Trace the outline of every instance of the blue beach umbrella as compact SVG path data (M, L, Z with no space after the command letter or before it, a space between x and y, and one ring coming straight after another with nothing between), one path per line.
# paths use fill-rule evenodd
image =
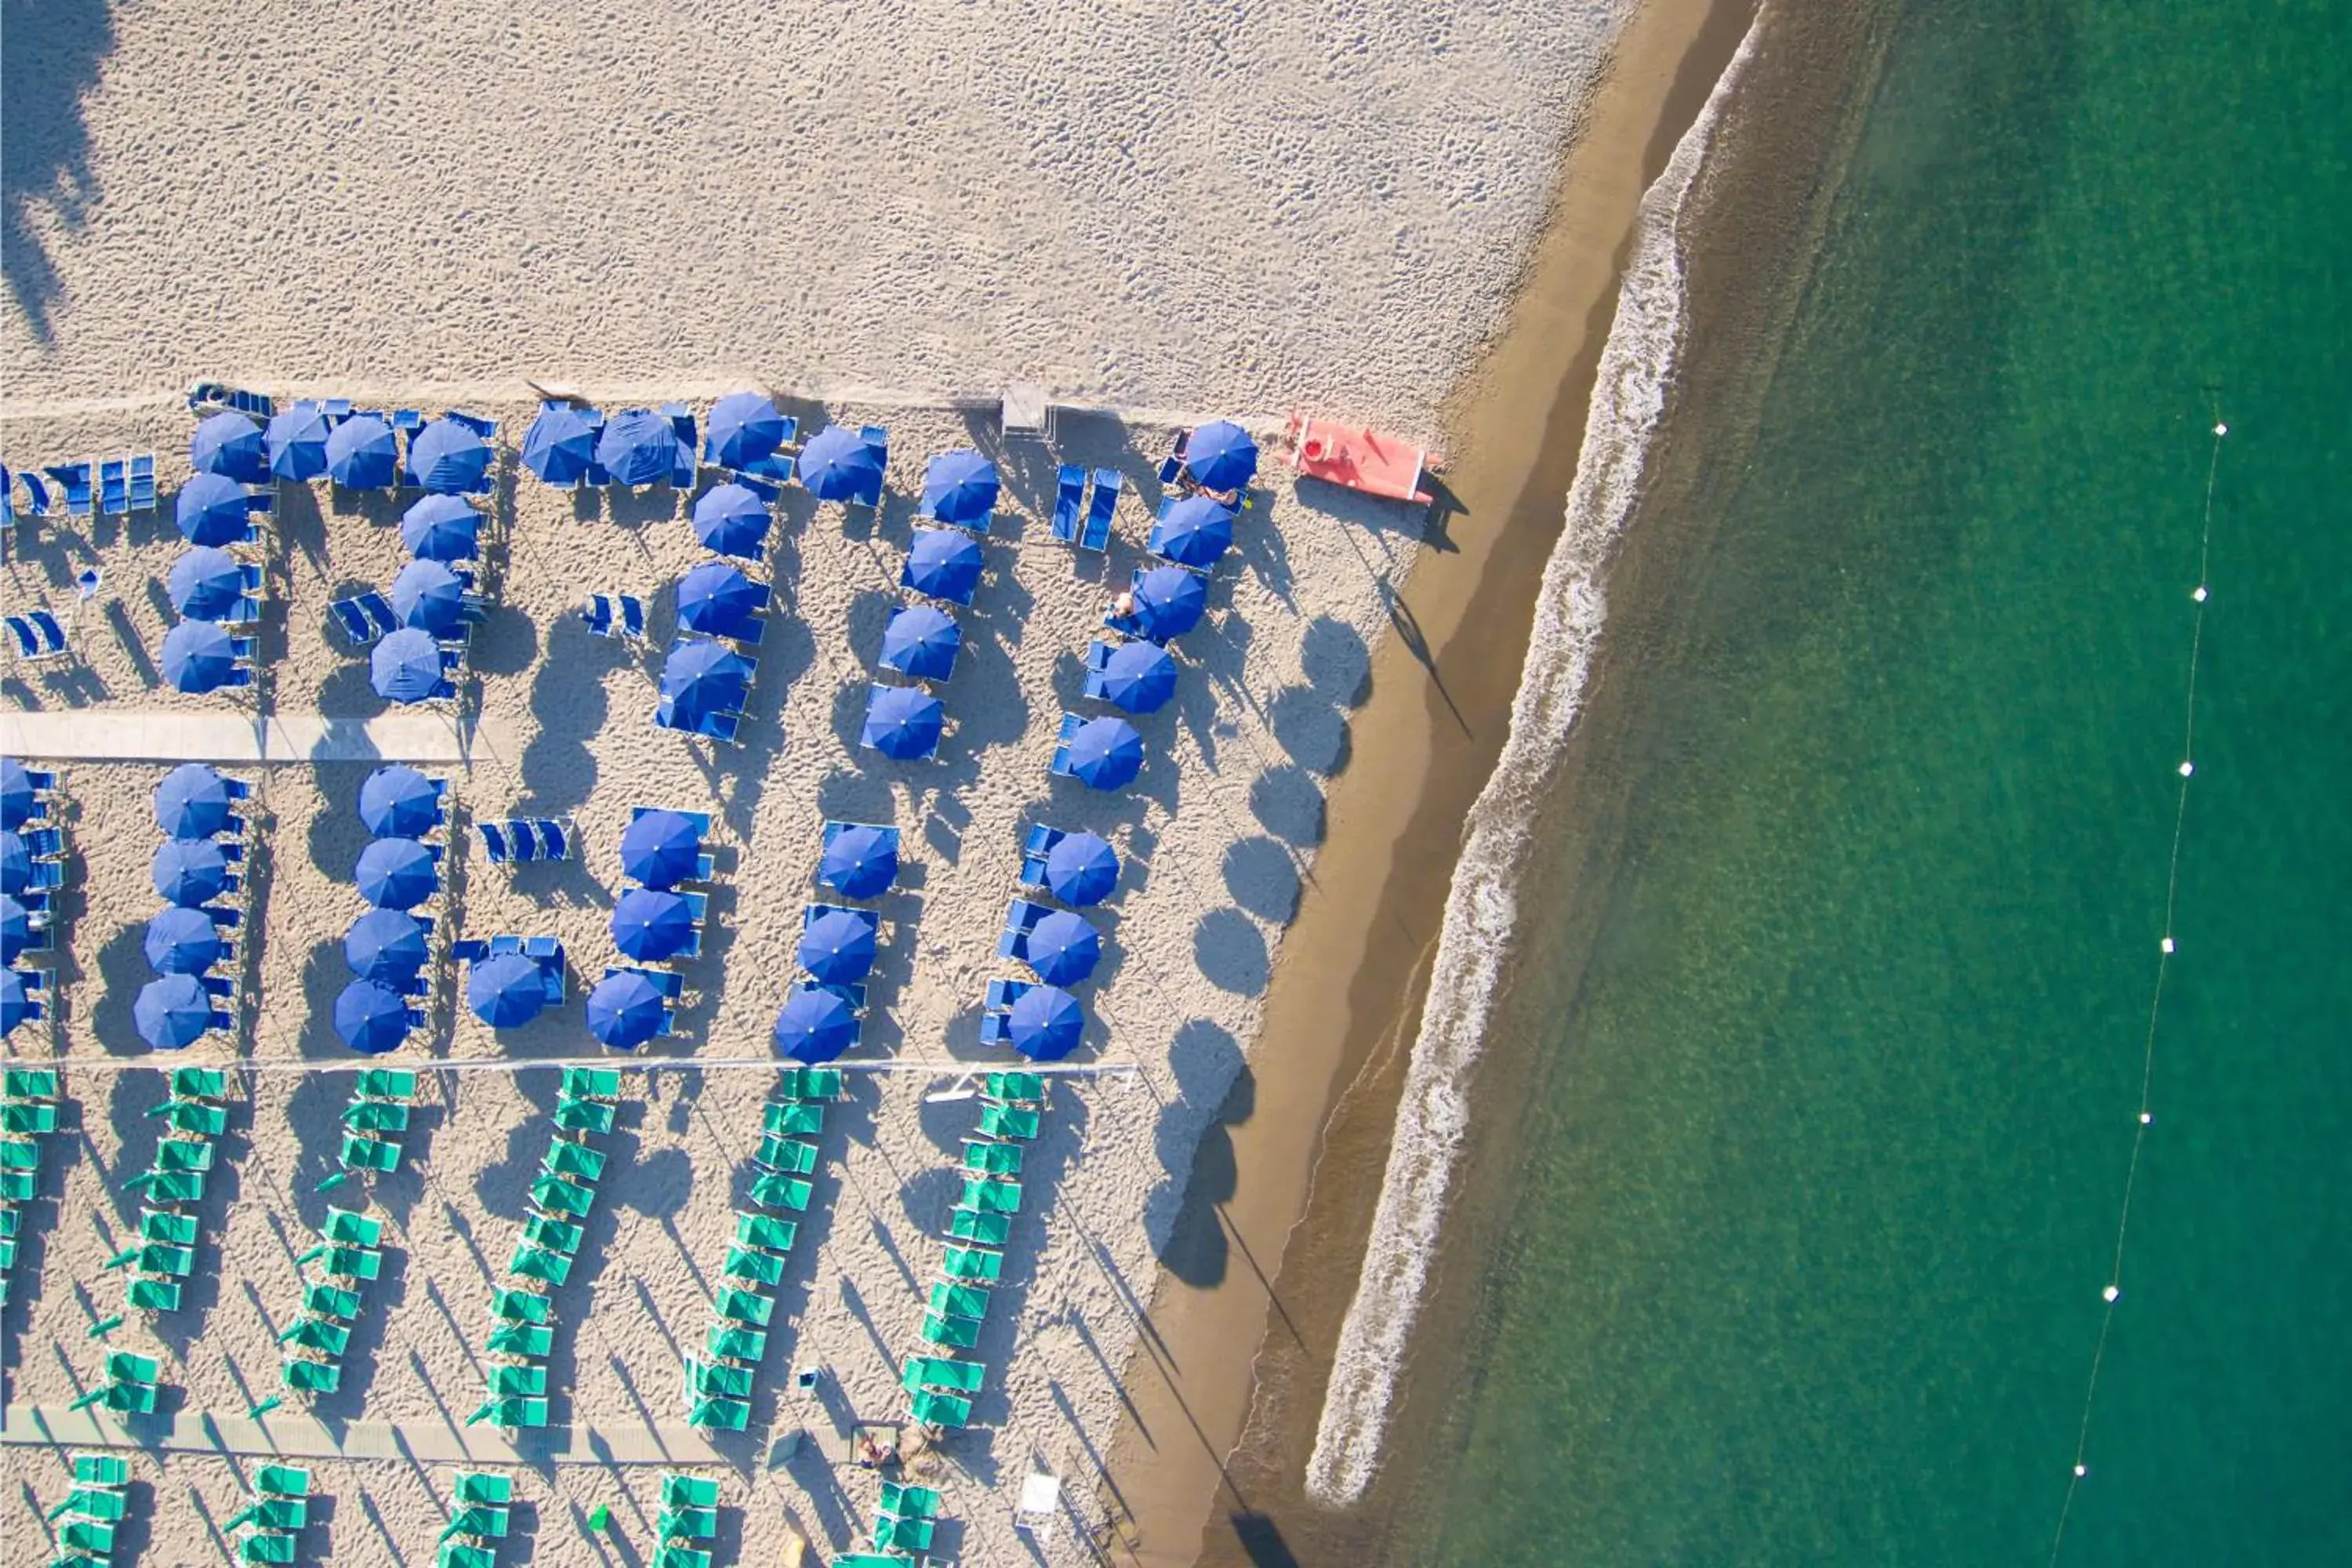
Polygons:
M1206 583L1200 575L1178 566L1167 565L1151 569L1136 581L1133 591L1137 610L1149 638L1163 644L1195 628L1205 610Z
M166 577L169 600L181 616L192 619L216 621L230 614L243 595L243 566L237 559L218 547L199 545L188 548L174 562Z
M699 863L701 835L694 821L683 814L667 810L650 810L632 820L621 837L620 855L623 875L653 889L664 889L694 877Z
M189 694L204 694L231 683L236 674L236 659L232 639L215 622L190 620L174 625L166 634L161 651L160 666L166 679L176 690Z
M473 560L478 555L478 533L481 513L467 500L456 495L433 494L425 497L406 510L400 526L404 545L416 559L441 562Z
M585 477L593 465L602 422L593 411L566 405L542 409L527 431L520 456L523 466L550 485L569 489Z
M455 494L481 488L493 454L485 437L470 426L446 416L428 423L412 437L408 464L415 482L429 491Z
M383 1055L398 1047L406 1038L410 1027L407 1001L398 991L373 980L361 979L349 983L338 995L333 1011L333 1026L339 1037L352 1050L364 1055Z
M202 974L223 957L226 945L211 916L199 909L173 906L159 911L147 924L142 947L149 966L158 974Z
M856 899L871 899L885 891L895 883L898 863L896 850L887 837L875 828L853 825L836 835L824 847L817 873L818 880L842 896Z
M716 637L742 636L756 624L756 612L766 605L768 594L734 565L720 562L706 562L689 570L679 582L677 596L678 624L691 631Z
M402 837L375 838L362 851L354 869L354 880L362 898L376 909L407 910L433 897L438 887L437 864L429 847L414 839Z
M1111 845L1090 831L1066 836L1053 846L1047 856L1045 877L1048 890L1057 899L1075 907L1088 907L1101 902L1116 887L1120 866Z
M1055 910L1041 919L1025 938L1024 950L1026 963L1040 979L1053 985L1066 986L1082 981L1094 972L1102 954L1099 934L1087 920L1066 910Z
M429 632L408 626L389 634L376 644L370 657L372 686L379 696L394 702L412 703L434 698L445 679L440 648Z
M158 829L173 839L203 839L220 832L226 826L230 807L226 781L210 765L191 762L176 768L159 784L153 796L153 814Z
M412 980L428 963L427 922L402 910L378 908L363 913L350 928L343 945L348 966L361 978L395 985Z
M1000 495L1000 479L994 464L977 451L962 447L932 458L927 467L921 510L946 522L966 524L984 521L992 511Z
M1105 699L1123 710L1134 714L1150 714L1165 705L1173 695L1178 671L1172 658L1164 647L1149 640L1123 643L1109 655L1100 674L1100 689Z
M970 605L985 561L980 546L972 537L950 529L915 529L904 575L905 584L920 594L954 604Z
M740 711L748 693L751 666L739 655L718 643L703 639L684 639L674 643L665 661L658 694L677 722L690 729L713 713Z
M0 826L11 830L19 828L34 816L36 803L34 787L28 772L18 760L13 757L0 757Z
M1258 451L1254 441L1243 428L1230 421L1220 420L1195 429L1187 441L1184 468L1197 482L1209 490L1228 492L1246 488L1257 471Z
M29 851L21 835L13 829L0 830L0 892L12 896L21 896L29 885L32 863Z
M708 419L708 438L711 451L719 466L739 470L772 457L784 439L786 427L783 418L765 394L747 391L725 395L712 407Z
M646 409L633 409L616 416L605 424L594 445L594 458L614 482L630 488L668 481L676 463L677 437L668 418Z
M879 660L886 667L915 679L944 680L950 677L961 644L961 627L951 616L927 604L898 608L886 628Z
M847 1000L834 992L815 987L795 988L780 1010L773 1030L774 1043L783 1054L804 1064L816 1065L837 1058L855 1043L859 1030L855 1013Z
M698 542L714 553L753 561L762 559L772 519L768 501L743 484L729 482L708 490L694 501L689 520Z
M646 975L624 970L604 976L590 993L585 1005L587 1028L595 1038L612 1049L635 1049L659 1035L667 1019L661 990Z
M1099 718L1087 721L1073 735L1069 744L1069 763L1072 773L1082 783L1096 790L1109 791L1122 788L1135 778L1141 765L1143 752L1141 738L1132 726L1119 719Z
M142 987L133 1004L133 1023L140 1036L153 1048L168 1050L184 1049L214 1026L212 1000L196 976L173 973L150 982Z
M378 768L363 782L358 802L359 816L372 837L418 838L440 824L442 817L439 790L433 780L406 764L393 763Z
M860 499L878 485L881 469L880 455L866 444L859 433L845 426L830 426L810 439L800 455L796 469L802 484L821 501L849 501Z
M877 686L872 689L861 734L861 743L896 760L917 760L930 756L937 747L943 725L943 709L938 699L914 688Z
M217 473L196 473L181 488L175 498L175 523L185 539L193 544L218 546L241 542L246 536L252 510L246 489L236 482Z
M472 966L467 982L467 1005L479 1019L496 1028L509 1028L528 1024L547 1006L546 984L536 963L518 953L499 953Z
M830 910L820 915L804 928L795 955L801 967L819 981L828 984L845 984L861 980L870 972L877 954L873 925L840 910Z
M293 482L306 482L328 472L327 446L331 433L322 405L305 399L271 416L264 437L269 477Z
M464 585L447 565L436 560L422 559L410 561L394 578L390 594L393 605L405 626L423 630L437 638L454 636L462 621Z
M635 888L624 893L616 902L608 925L615 947L625 957L647 963L663 961L686 952L693 945L697 933L692 904L676 892Z
M395 481L399 468L398 444L392 426L379 416L362 413L341 420L330 434L326 447L328 473L335 484L352 489L389 489Z
M263 484L270 481L270 461L262 427L241 412L225 411L207 417L197 426L191 441L191 463L196 472L215 474L242 484Z
M29 912L15 894L0 893L0 963L13 963L31 943L33 930Z
M1160 522L1159 553L1166 559L1194 568L1205 569L1213 564L1234 543L1234 513L1208 495L1194 495L1175 501Z
M15 1028L30 1017L33 1004L26 989L24 976L17 970L0 971L0 1037L12 1033Z
M1070 1055L1081 1043L1085 1026L1085 1014L1076 996L1053 985L1040 985L1027 990L1013 1003L1007 1025L1008 1038L1014 1048L1034 1060L1056 1061Z
M208 839L169 839L158 847L151 861L151 881L156 894L168 903L194 909L209 903L226 889L229 865L219 844Z

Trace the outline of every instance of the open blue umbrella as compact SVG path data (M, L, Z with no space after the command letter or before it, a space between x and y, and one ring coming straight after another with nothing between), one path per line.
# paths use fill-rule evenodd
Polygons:
M914 679L944 680L950 677L961 644L961 626L950 616L929 605L905 605L894 613L884 635L879 661L885 666Z
M1014 1048L1034 1060L1055 1061L1070 1055L1081 1043L1085 1026L1085 1014L1076 996L1053 985L1040 985L1024 992L1013 1004L1007 1024L1008 1038Z
M151 862L151 880L156 894L169 903L193 909L208 903L226 889L229 865L219 844L208 839L170 839L158 846Z
M877 686L872 689L861 734L861 743L896 760L916 760L930 756L937 748L943 724L943 709L938 699L915 688Z
M1246 488L1257 471L1258 451L1254 441L1241 426L1230 421L1220 420L1196 428L1186 442L1184 468L1197 482L1209 490L1229 492Z
M786 423L766 395L748 391L730 394L718 400L708 417L708 441L718 464L731 469L741 469L772 456L786 436Z
M880 484L881 455L866 444L858 431L838 425L826 427L808 441L798 458L797 470L802 484L821 501L849 501L860 500Z
M191 763L177 767L158 784L153 798L153 816L159 829L173 839L202 839L223 831L227 823L230 803L226 782L211 765Z
M30 880L32 862L28 848L20 834L13 829L0 830L0 893L19 897L26 891Z
M647 409L633 409L615 416L605 424L594 445L594 458L616 484L633 487L668 481L676 464L677 437L668 418Z
M395 481L400 468L396 436L389 423L375 414L360 414L341 420L331 432L326 446L328 473L335 484L352 489L389 489Z
M1194 568L1206 569L1224 554L1234 543L1234 513L1208 495L1192 495L1174 502L1160 523L1158 553L1164 558Z
M853 826L834 836L823 851L817 874L819 881L845 898L861 899L876 898L895 883L898 863L895 847L885 834L870 826Z
M149 965L157 974L203 974L223 957L226 944L211 916L199 909L173 906L159 911L147 925L142 947Z
M246 536L252 509L246 489L236 481L216 473L197 473L178 490L174 502L176 525L189 543L218 546L241 542Z
M223 549L202 545L190 547L175 560L166 577L169 600L180 615L190 619L219 621L234 610L243 595L243 563Z
M14 1029L31 1016L33 1003L27 992L23 974L14 969L0 971L0 1037L12 1033Z
M13 963L31 943L33 929L29 911L14 894L0 893L0 963Z
M855 1043L859 1030L855 1012L846 999L831 991L812 986L794 989L780 1010L772 1033L775 1043L785 1056L813 1066L837 1058Z
M658 693L677 723L690 729L713 713L740 711L747 698L751 668L746 659L718 643L703 639L683 639L673 644L666 658Z
M412 838L384 837L372 840L360 856L354 870L354 881L362 899L375 908L405 911L431 898L438 889L437 861L426 846Z
M696 500L691 510L691 525L699 543L715 553L752 561L762 559L772 516L767 500L742 484L730 482L713 488Z
M1164 647L1150 641L1124 642L1110 654L1100 673L1099 683L1103 698L1129 713L1148 714L1164 706L1173 695L1178 672L1172 658Z
M620 895L609 921L612 938L620 953L634 961L649 963L664 961L687 951L694 944L697 933L693 908L688 900L675 892L635 888Z
M1121 789L1134 779L1141 765L1143 750L1140 735L1123 720L1099 717L1082 725L1069 742L1069 764L1072 773L1083 784L1100 791Z
M204 694L232 683L236 670L236 654L231 637L217 624L210 621L190 620L178 623L165 634L159 661L165 679L175 689L187 694Z
M904 576L905 584L918 593L955 604L970 605L985 561L979 543L969 535L952 530L919 528L915 530Z
M371 652L371 683L377 694L389 700L404 703L422 701L437 695L445 679L441 649L429 632L412 626L404 626L382 638Z
M493 452L481 434L459 421L446 416L428 423L412 437L408 464L415 482L431 492L455 494L482 488Z
M526 433L520 458L522 465L548 484L569 489L585 477L593 465L601 422L594 411L569 405L542 408Z
M870 972L877 953L873 925L842 910L828 910L807 924L798 944L795 956L802 968L824 984L845 984L861 980Z
M606 1047L616 1049L635 1049L659 1035L666 1021L666 1009L660 990L646 975L623 969L604 976L590 993L585 1006L587 1026L591 1034Z
M1163 565L1144 573L1133 588L1138 615L1150 641L1165 643L1196 627L1205 609L1206 582L1199 574L1173 565Z
M18 760L13 757L0 757L0 826L11 830L19 828L33 816L36 805L34 787L28 772Z
M1000 495L1000 479L994 464L977 451L964 447L933 458L927 467L921 510L924 514L951 523L967 524L983 521L992 512Z
M404 542L415 558L441 562L473 560L478 555L478 533L481 513L467 500L456 495L434 494L423 498L406 510L400 525Z
M427 922L403 910L379 908L364 912L350 928L343 945L348 966L361 978L396 985L411 980L421 972L429 959Z
M1111 845L1090 831L1066 835L1054 845L1047 857L1045 876L1047 888L1056 899L1075 907L1088 907L1101 902L1116 888L1120 866Z
M740 637L756 626L757 613L768 602L768 592L730 563L706 561L688 571L679 583L676 598L679 625L691 631L716 637Z
M269 477L293 482L306 482L328 472L327 445L331 433L323 406L316 401L301 400L271 416L264 437Z
M147 983L139 993L132 1008L134 1025L142 1038L156 1049L173 1050L185 1048L214 1026L212 1000L196 976L173 973Z
M393 582L390 596L394 609L405 626L424 630L437 638L454 636L462 622L464 585L448 566L437 560L417 559L404 566Z
M683 814L668 810L650 810L632 820L621 837L620 858L624 875L651 889L665 889L694 876L699 864L701 836L696 822Z
M520 953L498 953L472 966L467 980L467 1005L479 1019L496 1028L509 1028L528 1024L544 1009L548 1001L545 980L537 963Z
M410 1026L407 1000L397 991L374 980L360 979L348 984L338 996L333 1010L333 1026L339 1037L352 1049L364 1055L383 1055L398 1047L406 1038Z
M270 479L270 462L262 427L241 412L223 411L201 421L192 437L190 454L193 468L199 473L215 474L242 484L265 484Z
M1100 934L1087 919L1066 910L1055 910L1040 919L1025 938L1024 949L1026 963L1041 980L1054 985L1067 986L1084 980L1096 969L1101 956Z
M378 768L363 782L358 802L359 816L372 837L419 838L442 821L441 793L433 779L404 764L394 763Z

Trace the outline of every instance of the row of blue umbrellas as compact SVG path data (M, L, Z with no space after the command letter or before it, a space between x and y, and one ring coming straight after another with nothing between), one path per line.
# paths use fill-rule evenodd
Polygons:
M228 942L210 904L226 891L235 859L219 837L231 826L233 796L228 780L208 764L191 763L176 767L159 783L152 800L153 821L165 837L151 862L151 884L166 907L151 919L143 935L142 952L156 978L143 986L132 1007L134 1027L154 1049L182 1049L215 1026L217 1007L204 980L227 955Z
M267 484L278 479L302 483L324 475L348 489L383 489L396 483L401 467L396 431L381 415L361 413L332 420L323 405L306 399L272 416L266 428L240 412L222 412L201 421L191 441L191 459L197 475L241 486ZM428 491L454 495L481 489L494 454L487 437L465 420L446 416L425 424L411 439L407 465L415 483ZM184 500L182 526L188 526Z
M409 911L433 895L438 885L438 861L422 839L443 823L441 790L432 778L403 763L376 768L361 785L357 811L372 839L356 862L354 879L369 908L349 928L342 949L354 978L338 997L332 1020L338 1035L352 1050L379 1055L397 1047L409 1034L411 1005L406 993L430 960L431 921Z

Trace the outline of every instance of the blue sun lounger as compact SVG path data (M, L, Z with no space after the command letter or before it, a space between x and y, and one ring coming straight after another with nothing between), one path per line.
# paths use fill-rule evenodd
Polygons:
M352 644L362 647L370 646L400 627L400 620L388 598L381 592L372 588L361 594L330 603L329 609L341 631Z
M647 636L647 617L645 605L641 598L625 595L593 595L578 613L593 635L609 637L617 636L631 641L645 641Z
M187 406L193 413L209 408L233 410L264 421L276 413L275 402L268 395L235 388L220 383L198 382L192 385L187 395Z
M1056 749L1048 768L1052 775L1061 777L1074 777L1070 762L1071 742L1086 721L1080 714L1066 711L1062 716L1057 733Z
M997 951L1000 957L1025 960L1026 939L1037 923L1053 910L1047 906L1017 898L1009 901Z
M73 517L89 518L93 511L93 467L87 461L63 465L46 465L43 469L63 492L65 514Z
M158 503L155 460L153 454L133 454L129 461L129 510L132 514L152 511Z
M1106 551L1109 540L1114 514L1123 489L1123 477L1115 469L1097 468L1092 475L1093 485L1077 543L1078 549L1095 552Z
M883 495L887 455L887 434L886 426L862 426L861 438L864 445L875 454L876 463L874 477L866 494L859 498L866 506L879 508Z
M1081 535L1080 516L1086 488L1087 471L1082 465L1061 465L1057 471L1056 497L1051 527L1052 537L1059 542L1076 544Z
M47 610L34 610L21 616L7 616L5 621L15 640L18 656L26 660L41 660L62 657L68 651L65 632L54 616Z

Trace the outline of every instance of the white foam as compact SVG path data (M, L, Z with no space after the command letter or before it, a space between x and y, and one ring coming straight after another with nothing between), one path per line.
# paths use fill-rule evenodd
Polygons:
M1641 206L1637 237L1600 366L1563 536L1545 571L1533 634L1505 749L1468 821L1465 845L1453 879L1429 990L1357 1293L1344 1324L1305 1483L1310 1497L1342 1506L1360 1499L1377 1472L1394 1391L1435 1251L1469 1118L1469 1087L1517 921L1517 890L1530 841L1528 826L1553 784L1606 616L1603 569L1639 498L1681 350L1686 310L1680 221L1723 105L1743 70L1758 36L1754 26Z

